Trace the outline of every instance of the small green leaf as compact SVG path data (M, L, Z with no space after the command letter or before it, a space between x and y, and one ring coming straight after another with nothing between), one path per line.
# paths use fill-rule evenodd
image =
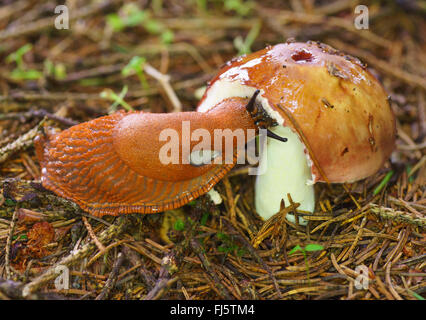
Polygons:
M408 164L407 163L406 170L408 177L408 182L411 183L414 181L414 176L412 175L410 175L412 168L412 166Z
M382 189L384 188L391 178L395 172L392 170L387 173L387 174L380 183L375 189L373 192L373 195L376 195L381 192Z
M238 55L248 54L251 53L251 47L258 36L261 29L261 24L260 20L253 25L245 39L244 41L241 36L237 36L234 40L234 46L239 50Z
M123 106L127 111L133 111L134 109L127 103L123 99L127 93L128 87L125 85L119 95L118 95L113 91L110 89L106 89L101 92L100 95L101 98L111 100L115 102L110 106L111 111L113 112L116 110L116 106L119 105Z
M148 13L142 10L136 10L129 15L126 20L126 25L130 27L136 26L141 24L147 20L149 16Z
M134 56L129 62L122 70L122 74L125 76L127 76L134 72L138 73L143 71L143 66L146 62L146 58L138 56Z
M209 213L207 212L205 212L202 217L200 223L202 226L206 225L207 221L209 217Z
M118 14L114 13L107 15L106 18L107 24L116 32L122 31L125 27L125 23L124 22Z
M145 28L149 33L154 34L158 34L162 32L164 28L164 27L161 23L156 20L153 20L151 19L147 21L146 22L144 25Z
M174 33L170 30L165 30L161 35L161 39L164 44L169 44L173 42L174 38Z
M11 73L11 78L15 79L16 80L36 80L41 78L42 77L42 73L40 71L33 69L26 70L22 70L17 68L18 69L14 69Z
M225 246L219 246L218 249L219 252L225 253L229 253L231 251L230 248L229 248Z
M61 80L66 78L66 68L64 64L63 63L59 63L55 65L54 70L54 74L56 79Z
M296 245L289 253L289 255L290 255L298 251L302 251L303 253L303 250L300 245Z
M320 251L324 249L325 248L321 245L317 244L309 244L305 246L305 251L310 252L316 251Z
M16 202L14 200L10 199L6 199L4 202L5 205L8 206L14 206Z
M225 241L229 240L229 236L221 232L218 232L216 235L219 240Z
M179 219L175 221L174 226L173 226L176 231L183 231L185 227L185 224L183 220Z
M28 238L26 234L21 235L19 236L19 240L28 240Z
M28 238L26 234L21 234L23 235L14 235L12 238L12 240L19 240L17 241L21 240L25 240L24 241L28 240Z
M235 11L239 16L243 16L247 15L250 11L252 7L252 3L249 1L244 2L240 0L223 0L224 2L224 7L226 11Z
M421 300L425 300L425 298L424 298L415 292L411 290L409 290L410 294L412 294L416 299Z
M195 201L197 200L193 200L189 202L188 201L188 205L193 207L194 206L195 206L197 202Z
M25 45L21 47L6 57L5 61L9 63L15 61L17 64L19 68L22 61L22 56L28 52L32 49L32 45L30 44L25 44Z

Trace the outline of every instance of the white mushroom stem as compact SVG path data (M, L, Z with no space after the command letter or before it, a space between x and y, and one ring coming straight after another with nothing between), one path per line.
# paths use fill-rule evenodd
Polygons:
M314 188L312 183L311 170L308 164L307 158L304 152L304 146L298 137L289 127L278 126L270 130L278 135L287 138L288 142L283 142L268 138L266 152L261 156L259 172L265 172L257 177L255 188L255 202L256 210L261 217L266 220L278 212L280 208L281 199L284 199L285 205L289 206L288 193L294 202L300 203L298 210L313 212L315 207L315 201ZM295 216L289 213L286 218L291 222L295 222ZM299 218L299 223L304 225L308 222L302 218Z
M222 203L223 201L221 196L218 191L216 191L213 187L212 189L207 192L207 193L210 197L211 201L216 205L218 205Z

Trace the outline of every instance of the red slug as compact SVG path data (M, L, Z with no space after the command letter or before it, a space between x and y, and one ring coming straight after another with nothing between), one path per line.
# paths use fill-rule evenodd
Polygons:
M248 129L257 130L259 126L273 125L262 122L267 119L256 106L255 100L257 91L250 100L246 98L235 98L225 99L207 113L187 112L159 114L139 112L119 112L92 120L72 127L57 134L37 137L35 143L36 153L42 168L41 182L44 187L63 197L73 200L85 210L96 216L125 214L130 213L150 213L159 212L179 207L207 192L235 165L238 154L236 147L232 152L230 162L223 158L218 165L213 161L204 165L194 165L190 160L191 150L200 141L191 141L188 148L178 147L179 159L171 159L172 163L160 162L161 149L167 142L161 138L161 133L171 129L178 133L179 139L184 139L182 130L186 123L191 134L202 128L209 133L210 137L214 137L214 130L232 130L243 129L246 138ZM222 150L214 150L225 156L226 143L222 143ZM231 146L238 146L235 140ZM179 141L184 145L185 141Z

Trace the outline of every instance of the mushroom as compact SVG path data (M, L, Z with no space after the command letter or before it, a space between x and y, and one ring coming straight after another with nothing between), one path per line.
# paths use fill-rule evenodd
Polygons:
M388 101L386 93L380 83L359 60L321 43L308 42L306 43L286 43L268 47L260 51L234 59L227 63L210 83L196 111L206 112L222 100L231 97L250 97L256 89L261 91L255 101L279 124L270 130L277 135L288 139L286 144L276 140L268 139L266 151L261 156L259 167L264 173L257 176L255 186L255 209L262 218L267 219L279 211L281 200L288 201L287 193L296 202L300 203L298 210L313 212L315 208L314 183L319 182L338 183L353 182L367 177L378 171L390 155L394 147L396 131L395 118ZM294 221L294 216L287 214L287 220ZM306 220L301 219L300 223L305 224Z

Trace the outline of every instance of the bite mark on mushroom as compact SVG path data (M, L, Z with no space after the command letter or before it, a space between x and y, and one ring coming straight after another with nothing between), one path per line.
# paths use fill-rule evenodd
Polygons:
M302 49L291 56L294 61L299 62L311 62L314 58L312 54L308 51L304 49Z

